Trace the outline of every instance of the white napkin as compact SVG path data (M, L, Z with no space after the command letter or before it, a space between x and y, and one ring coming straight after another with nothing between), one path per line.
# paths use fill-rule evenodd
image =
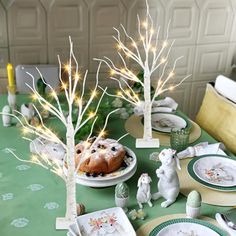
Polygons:
M167 112L169 113L175 111L177 109L178 105L175 100L169 97L165 97L167 98L156 101L153 102L152 111L153 112ZM144 111L144 105L145 105L144 101L140 101L138 106L135 106L134 109L134 114L138 116L143 115Z
M226 155L227 154L223 151L225 148L224 144L222 143L208 144L208 142L203 142L191 147L189 147L183 151L179 152L177 155L179 159L184 159L190 157L205 155L212 154Z
M173 109L171 110L176 110L178 106L178 102L177 104L176 101L170 97L166 97L165 99L157 100L159 101L154 101L153 106L154 107L167 107Z
M167 113L173 112L173 109L168 107L153 107L152 110L152 112L169 112Z

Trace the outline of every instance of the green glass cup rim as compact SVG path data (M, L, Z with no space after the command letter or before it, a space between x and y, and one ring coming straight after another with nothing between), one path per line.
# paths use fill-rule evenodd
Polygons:
M188 128L175 128L177 127L171 129L171 131L172 134L184 134L189 135L190 133L190 129Z

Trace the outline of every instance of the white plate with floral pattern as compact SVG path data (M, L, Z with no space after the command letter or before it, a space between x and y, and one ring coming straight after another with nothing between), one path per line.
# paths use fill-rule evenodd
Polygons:
M228 187L236 186L236 161L231 159L219 156L213 156L215 155L210 156L208 155L196 161L193 166L193 170L197 177L203 181L210 184L217 186Z
M153 229L149 235L150 236L207 236L227 236L227 233L223 231L214 225L205 221L196 219L186 218L178 218L176 219L170 220L162 223L157 226Z
M207 227L202 225L191 223L175 223L177 224L172 224L166 227L159 232L156 236L207 236L219 236L219 234Z
M170 113L154 113L151 115L152 123L152 129L157 131L166 133L170 133L172 128L177 128L179 129L186 128L188 124L186 120L182 117L176 114Z
M132 226L122 208L118 207L113 207L115 208L111 208L94 212L80 216L76 219L76 223L70 226L67 236L137 236Z

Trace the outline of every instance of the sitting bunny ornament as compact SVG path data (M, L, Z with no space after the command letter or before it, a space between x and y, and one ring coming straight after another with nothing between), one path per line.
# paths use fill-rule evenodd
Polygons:
M3 126L5 127L9 127L11 124L11 116L8 114L11 114L11 110L10 106L6 105L5 105L2 110L2 118Z
M35 114L35 111L32 103L28 103L30 104L23 104L21 105L21 109L20 109L22 114L27 120L29 122L31 121Z
M150 186L150 182L152 181L150 177L147 173L143 173L140 177L138 181L138 189L136 197L139 207L139 208L143 208L142 203L149 203L147 204L151 207L153 206L151 202L151 197Z
M160 152L159 157L160 162L161 160L161 166L156 171L157 177L159 178L158 185L158 192L152 195L152 199L155 200L160 199L158 198L163 197L167 200L163 202L161 204L162 207L167 207L176 201L176 199L178 196L180 187L179 183L179 179L176 170L176 166L180 169L179 159L175 156L176 151L171 149L164 149Z

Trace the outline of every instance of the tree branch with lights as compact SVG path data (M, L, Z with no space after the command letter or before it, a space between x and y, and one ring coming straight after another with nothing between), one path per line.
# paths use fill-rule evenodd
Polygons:
M21 158L9 148L9 152L13 154L19 161L36 164L46 169L51 171L59 176L65 181L67 193L66 208L66 213L65 218L58 218L56 228L67 228L70 224L74 222L77 215L76 190L76 174L79 169L80 165L87 157L83 153L80 159L80 163L76 166L75 157L75 134L81 130L87 123L92 121L90 132L86 140L88 143L93 133L94 126L98 117L97 113L103 97L107 89L104 89L95 107L94 111L90 111L90 107L97 95L98 83L98 77L101 64L99 64L96 75L96 83L88 99L87 98L85 89L88 70L83 76L79 74L79 66L73 51L73 43L69 37L70 45L70 54L69 63L63 67L65 67L68 77L66 83L62 78L62 64L58 55L59 67L59 79L61 84L61 88L65 96L66 105L68 106L68 113L64 115L60 100L55 89L43 79L43 77L37 68L39 74L44 83L49 87L51 97L53 98L55 105L52 104L52 101L49 101L38 92L35 86L35 78L29 73L33 81L33 86L26 84L32 92L32 97L42 108L50 113L58 119L64 126L66 130L66 139L65 143L59 138L56 132L46 126L40 112L34 104L34 108L39 118L40 124L36 126L31 125L21 112L18 111L14 114L7 114L15 117L21 125L23 133L23 139L27 140L34 144L32 137L36 135L39 141L44 145L43 140L59 144L65 149L65 156L60 164L57 159L41 154L35 146L36 154L33 154L30 160L26 160ZM116 112L117 110L112 111L106 116L105 123L99 134L95 139L93 145L85 145L84 153L92 149L94 144L105 134L105 129L110 115ZM77 118L75 122L73 119L73 110L77 108ZM79 80L81 80L80 97L78 94ZM67 167L66 174L64 170L65 166Z
M110 71L110 78L118 82L119 90L116 94L106 93L111 96L123 99L128 102L137 107L143 106L144 122L144 132L143 139L136 140L136 147L155 147L159 146L159 141L152 138L151 113L153 104L156 98L164 92L172 90L177 87L191 75L186 76L174 85L169 86L168 84L174 77L175 73L174 73L177 63L182 57L178 57L174 62L171 70L167 73L168 62L171 50L175 41L169 42L168 37L169 24L168 24L166 37L163 43L159 42L159 35L160 29L159 27L155 33L155 27L149 9L148 0L146 0L146 14L145 19L142 23L137 15L138 27L138 32L139 40L135 41L127 32L124 26L121 23L121 28L128 42L125 46L122 40L120 31L116 28L114 28L118 36L113 36L114 40L116 41L118 50L117 53L121 61L122 67L116 66L111 59L105 56L104 59L95 58L95 60L105 63L108 67ZM128 58L139 66L144 72L143 81L127 66L126 58ZM136 92L132 87L131 83L138 83L143 89L143 93L144 101L141 100ZM160 70L160 75L157 79L153 95L151 95L151 84L156 79L151 76L158 70ZM141 50L144 50L144 55L141 55ZM126 45L130 44L130 46Z

